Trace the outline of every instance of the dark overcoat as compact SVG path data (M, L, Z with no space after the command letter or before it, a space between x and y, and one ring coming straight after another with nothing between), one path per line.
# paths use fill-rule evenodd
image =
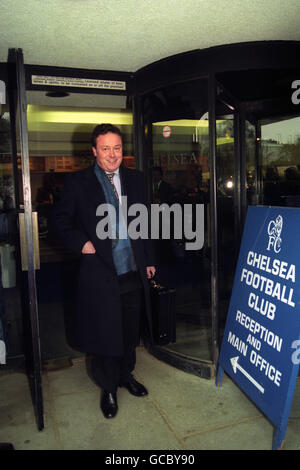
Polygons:
M84 352L112 356L119 356L123 354L122 321L118 276L113 262L112 249L112 240L108 238L102 240L97 237L96 227L101 219L96 213L97 207L106 202L103 190L94 172L94 165L84 170L67 175L61 197L54 210L54 224L65 246L77 253L80 257L78 276L77 308L74 315L77 348ZM131 241L135 260L144 286L144 308L142 313L147 325L148 339L152 340L151 315L149 288L145 267L154 265L151 241L139 238ZM127 205L141 203L146 205L146 191L143 173L120 166L120 175L123 194L127 196ZM93 244L97 253L93 254L81 254L82 247L89 239Z

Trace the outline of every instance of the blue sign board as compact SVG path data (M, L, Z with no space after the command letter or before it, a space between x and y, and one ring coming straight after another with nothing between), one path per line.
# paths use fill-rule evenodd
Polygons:
M297 378L300 358L300 209L293 208L253 206L248 209L229 308L220 354L217 384L221 384L222 377L224 370L234 381L261 410L276 427L273 449L280 448L284 437Z

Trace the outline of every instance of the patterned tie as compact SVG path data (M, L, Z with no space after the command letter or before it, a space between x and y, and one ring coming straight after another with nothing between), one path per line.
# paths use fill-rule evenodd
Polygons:
M113 187L113 189L117 199L119 199L118 193L113 181L113 178L115 174L114 172L112 173L106 173L109 179L109 180Z

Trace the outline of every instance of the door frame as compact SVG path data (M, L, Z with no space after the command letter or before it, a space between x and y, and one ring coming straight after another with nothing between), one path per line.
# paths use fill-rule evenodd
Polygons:
M16 208L18 214L23 214L24 228L24 247L26 251L27 263L27 269L23 272L22 281L23 325L24 323L25 355L26 369L29 382L38 430L41 431L44 427L44 414L42 384L42 370L39 325L35 270L34 239L34 233L32 209L29 159L27 113L26 97L25 74L23 53L21 49L10 49L8 55L8 62L10 69L10 74L14 74L15 80L10 80L8 84L8 91L10 98L10 112L13 117L12 122L14 126L12 133L12 146L15 178L15 182L18 182L17 167L17 153L16 136L19 135L20 142L21 170L23 189L23 200L24 208L21 208L19 204ZM14 190L18 194L19 187L17 185ZM18 196L15 202L19 202Z
M17 212L23 214L24 219L25 245L27 256L27 270L22 273L22 292L25 348L24 352L27 371L38 431L44 430L44 414L42 380L42 363L39 324L39 309L38 305L35 267L34 240L35 234L33 220L30 173L26 91L31 90L50 92L61 92L95 94L124 95L129 99L133 98L133 85L134 81L133 74L125 72L90 70L58 67L25 65L22 49L9 49L7 65L8 71L7 89L9 96L12 131L12 148ZM124 83L124 89L118 89L118 85L113 89L97 89L87 86L80 87L74 86L60 86L47 84L33 84L32 75L57 79L64 78L69 79L98 80L111 86L112 82ZM22 175L24 208L20 208L19 201L18 172L17 158L21 154L21 171ZM17 135L20 142L20 149L17 149ZM133 117L134 119L134 105L132 105ZM133 143L135 152L136 140ZM138 166L141 164L137 161Z

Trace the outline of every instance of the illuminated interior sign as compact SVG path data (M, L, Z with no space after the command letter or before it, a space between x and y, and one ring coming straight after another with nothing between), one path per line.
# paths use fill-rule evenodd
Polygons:
M32 75L32 84L35 85L60 86L66 87L87 88L94 89L117 90L126 90L126 81L104 80L92 79L84 78L62 77L51 76L37 75Z

